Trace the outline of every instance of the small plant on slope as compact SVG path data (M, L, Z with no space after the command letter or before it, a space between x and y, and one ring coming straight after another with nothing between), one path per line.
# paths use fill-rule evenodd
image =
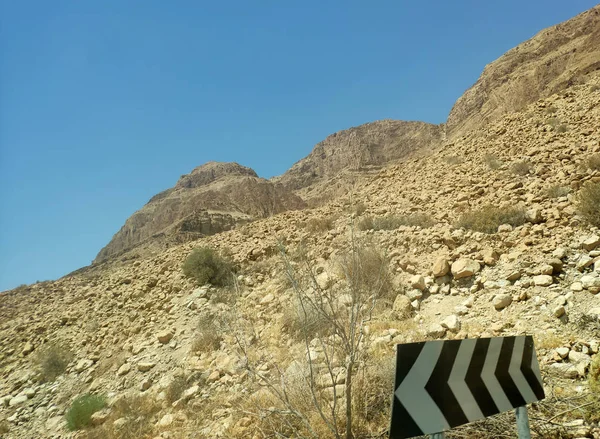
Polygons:
M91 417L94 413L103 409L106 405L106 401L104 397L99 395L86 394L78 397L74 400L65 415L67 423L67 428L71 431L79 430L91 424Z
M231 262L218 254L215 250L206 247L202 247L193 250L186 259L183 265L183 271L186 276L195 279L199 285L203 285L209 283L215 286L229 286L232 282L232 275L233 271Z
M474 210L466 213L460 217L456 224L457 228L463 228L489 234L495 233L500 225L507 224L516 227L525 223L526 219L525 210L518 208L500 208L492 206L485 206L478 210Z
M600 182L597 183L589 182L583 186L578 196L578 209L580 214L592 225L600 227Z

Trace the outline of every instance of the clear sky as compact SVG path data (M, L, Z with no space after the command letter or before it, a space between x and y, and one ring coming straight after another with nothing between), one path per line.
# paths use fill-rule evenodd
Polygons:
M586 0L420 1L304 1L259 0L219 1L109 0L95 1L0 0L0 291L25 283L57 278L89 263L130 215L145 204L152 195L174 185L180 175L207 161L237 161L267 178L281 173L310 152L315 144L333 132L370 121L389 118L443 123L453 103L477 78L485 65L544 28L566 20L596 4Z

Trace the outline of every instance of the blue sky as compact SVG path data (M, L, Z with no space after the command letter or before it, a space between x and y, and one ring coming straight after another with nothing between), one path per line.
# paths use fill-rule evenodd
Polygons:
M311 150L316 143L335 131L385 118L443 123L453 103L477 78L485 65L543 28L565 20L595 5L592 1L539 0L490 2L474 1L299 1L176 1L152 0L54 1L0 0L0 291L25 283L57 278L89 263L130 215L145 204L152 195L174 185L180 175L207 161L237 161L267 178L282 173Z

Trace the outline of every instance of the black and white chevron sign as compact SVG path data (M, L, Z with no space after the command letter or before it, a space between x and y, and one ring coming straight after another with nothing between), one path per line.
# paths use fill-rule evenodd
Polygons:
M543 399L544 393L538 362L535 353L532 336L518 336L442 341L435 341L397 345L397 358L390 438L399 439L442 432L458 426Z

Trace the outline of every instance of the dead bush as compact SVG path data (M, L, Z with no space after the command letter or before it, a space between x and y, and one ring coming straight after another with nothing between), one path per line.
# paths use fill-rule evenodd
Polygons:
M222 321L215 315L211 314L206 314L201 316L197 327L197 334L194 338L191 349L193 353L197 353L208 352L218 350L223 339L224 326Z
M600 227L600 182L597 183L589 182L583 186L578 195L578 211L583 218L593 226Z
M532 164L530 162L526 161L519 161L521 162L516 162L511 165L511 170L514 174L522 176L526 176L527 175L531 172L532 168Z
M62 345L56 343L52 343L44 347L35 358L38 367L40 382L50 382L54 380L65 372L68 365L73 359L73 354L69 349Z
M359 230L393 230L403 226L407 226L411 227L415 226L423 228L428 228L434 225L435 223L431 216L423 213L417 213L413 214L403 215L398 216L394 215L389 215L382 217L364 217L358 224Z
M289 334L298 340L304 340L306 336L311 339L318 335L324 335L330 332L329 322L325 315L319 311L318 307L313 302L309 302L296 298L285 307L282 319L282 326Z
M489 234L495 233L500 225L504 224L508 224L514 227L520 226L526 222L526 217L525 210L520 208L500 208L487 205L478 210L473 210L462 215L456 223L456 228L463 228Z

